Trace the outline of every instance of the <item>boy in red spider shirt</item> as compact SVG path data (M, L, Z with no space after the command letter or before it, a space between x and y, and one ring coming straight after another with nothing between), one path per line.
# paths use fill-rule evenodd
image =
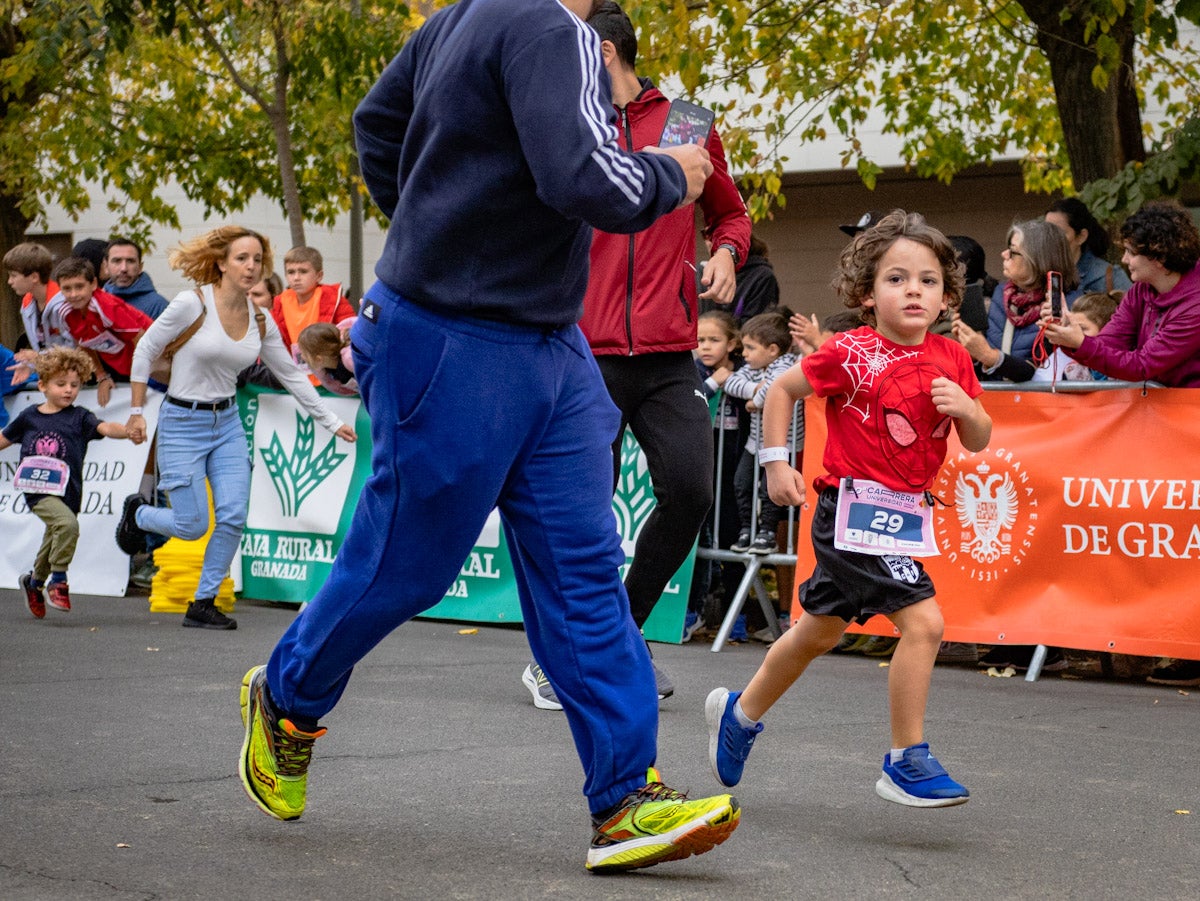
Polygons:
M806 499L805 477L789 465L785 439L794 403L812 393L825 398L828 433L813 520L812 541L817 567L798 592L804 614L773 647L743 693L716 688L706 700L711 766L719 781L730 787L739 781L750 749L764 725L758 721L815 660L837 644L848 624L882 613L902 632L888 672L892 751L885 755L876 793L886 800L912 807L945 807L967 802L969 790L952 779L930 751L923 734L926 701L944 623L932 582L916 556L935 555L929 490L946 456L948 432L953 425L964 448L977 453L988 445L993 424L978 398L983 394L970 358L957 342L927 331L938 319L961 303L963 279L952 244L920 216L896 210L862 233L843 252L834 285L847 307L861 309L865 326L837 335L775 380L766 397L760 462L766 468L770 498L776 503L800 506Z
M98 400L101 406L107 406L115 379L128 383L134 348L141 336L152 323L150 317L113 295L99 289L95 271L90 261L79 257L66 257L55 267L54 275L66 304L63 317L76 345L89 353L95 362L98 385Z

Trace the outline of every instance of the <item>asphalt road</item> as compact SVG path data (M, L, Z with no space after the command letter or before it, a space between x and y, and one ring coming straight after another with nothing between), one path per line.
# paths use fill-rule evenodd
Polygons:
M178 617L148 613L146 598L75 598L75 611L33 621L16 590L0 590L0 899L682 898L1200 898L1200 690L1185 691L1090 675L1046 676L1038 683L988 677L971 668L938 667L927 726L934 752L972 792L970 804L943 810L910 810L878 799L872 790L887 743L885 667L862 657L822 658L770 714L737 794L745 812L739 831L713 853L625 875L596 877L583 869L589 832L580 771L562 714L536 710L519 678L529 654L520 628L483 627L462 635L463 623L415 622L389 637L360 665L313 756L308 810L301 821L280 824L246 801L235 771L241 733L236 692L243 672L264 658L295 613L284 606L240 604L236 633L181 629ZM659 765L668 784L701 795L719 790L707 766L703 701L712 686L742 687L764 655L761 645L736 646L714 655L703 645L655 646L656 657L680 686L662 706Z

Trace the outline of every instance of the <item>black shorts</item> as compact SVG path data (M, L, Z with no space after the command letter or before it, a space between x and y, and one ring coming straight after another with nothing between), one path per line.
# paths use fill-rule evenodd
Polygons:
M899 555L878 556L839 550L834 547L834 529L838 489L829 487L821 492L813 518L812 541L816 566L808 580L800 586L799 597L802 608L812 615L834 616L861 624L876 614L888 615L935 595L934 585L918 559Z

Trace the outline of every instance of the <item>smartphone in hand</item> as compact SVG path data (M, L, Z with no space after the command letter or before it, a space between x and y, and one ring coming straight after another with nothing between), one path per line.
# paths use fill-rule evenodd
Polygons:
M1048 271L1047 276L1047 296L1050 302L1051 316L1057 320L1061 320L1063 313L1063 305L1062 274L1056 271Z
M663 131L658 146L665 147L696 144L706 148L715 120L715 115L713 111L689 102L678 99L671 101Z
M960 319L973 330L986 333L987 327L987 312L984 300L983 283L980 279L966 284L964 289L962 301L959 310Z

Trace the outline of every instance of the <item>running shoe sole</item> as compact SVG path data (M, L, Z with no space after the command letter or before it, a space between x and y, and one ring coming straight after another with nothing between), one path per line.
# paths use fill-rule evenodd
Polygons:
M876 792L879 797L905 806L921 808L935 808L955 806L963 804L969 800L969 796L946 798L923 798L911 795L893 781L885 772L876 783Z
M736 801L731 796L728 803L666 833L623 841L617 844L588 850L586 866L591 872L599 874L637 869L708 852L726 840L738 826L741 811Z

